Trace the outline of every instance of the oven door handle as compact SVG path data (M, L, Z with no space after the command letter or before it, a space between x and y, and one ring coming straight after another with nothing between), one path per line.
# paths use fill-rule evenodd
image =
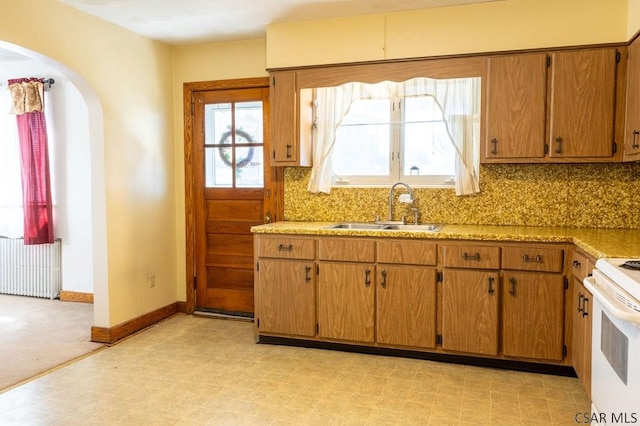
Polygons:
M593 276L590 276L585 278L583 282L586 288L617 318L621 320L633 323L637 326L640 326L640 312L631 312L623 305L614 299L607 293L601 290L600 289Z

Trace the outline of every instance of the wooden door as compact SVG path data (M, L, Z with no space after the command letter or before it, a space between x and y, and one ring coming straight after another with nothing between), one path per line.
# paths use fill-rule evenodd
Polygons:
M564 276L557 274L529 273L517 273L509 272L504 274L503 293L502 342L503 352L506 356L553 360L563 360L564 298Z
M625 143L625 160L640 160L640 38L638 38L628 47L627 78L626 120Z
M434 268L393 266L386 265L378 267L377 280L377 342L381 343L414 347L435 348L436 344L436 272Z
M252 316L254 309L254 288L253 238L249 228L270 220L274 206L271 187L275 179L268 156L263 155L268 146L268 86L263 87L235 88L194 92L193 97L193 163L195 235L195 278L196 286L195 309Z
M363 342L374 342L375 270L374 265L364 264L345 264L324 262L319 265L318 288L318 314L319 336L324 338Z
M443 311L442 322L442 349L471 353L497 355L498 351L498 314L499 276L497 272L445 269L443 273L442 296Z
M315 270L314 263L310 261L282 260L261 260L259 264L257 291L259 296L260 305L256 312L259 331L301 336L315 336L316 325L315 304Z
M487 129L484 154L485 159L543 158L545 154L544 146L545 142L547 59L547 54L533 54L529 55L515 55L491 57L488 61L487 106Z
M551 57L551 75L549 153L549 157L613 157L616 79L616 48L600 49L555 52Z

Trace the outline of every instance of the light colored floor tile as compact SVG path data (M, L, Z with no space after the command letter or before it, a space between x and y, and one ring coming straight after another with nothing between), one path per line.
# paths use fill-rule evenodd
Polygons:
M574 424L575 413L588 411L588 400L577 379L409 359L270 345L255 344L251 323L178 315L120 343L0 395L1 425L47 424L52 425L244 425L403 425L563 425Z

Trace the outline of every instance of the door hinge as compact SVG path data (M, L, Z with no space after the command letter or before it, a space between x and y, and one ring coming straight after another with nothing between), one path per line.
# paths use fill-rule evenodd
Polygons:
M320 324L316 323L316 334L319 334L319 325Z
M548 55L547 54L546 65L548 67L552 66L551 65L551 57Z
M569 282L567 278L568 277L564 277L564 288L566 291L569 287Z
M197 287L197 276L193 276L193 289L195 290Z
M566 357L568 352L567 347L566 345L563 345L563 350L562 348L563 356L564 357Z
M437 334L436 337L436 345L442 345L442 340L443 342L442 336L441 334Z
M549 144L545 143L544 146L544 155L548 155L549 151Z
M320 271L319 270L319 265L316 265L316 273L318 276Z
M260 320L258 317L257 322L257 327L259 330L260 326Z
M618 51L616 51L616 63L620 63L621 57L620 52Z
M437 271L436 274L436 282L442 283L443 281L443 272L441 271Z
M272 150L272 156L275 161L276 155L276 154L275 150Z
M259 272L259 262L257 262L256 265L256 271Z
M194 115L195 113L195 104L192 100L191 105L191 115Z
M612 144L612 153L615 154L616 154L617 150L617 144L618 143L614 142Z
M275 76L272 76L272 86L276 87L275 86L276 82Z

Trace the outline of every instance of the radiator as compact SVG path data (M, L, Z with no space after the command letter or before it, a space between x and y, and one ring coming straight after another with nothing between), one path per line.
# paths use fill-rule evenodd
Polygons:
M56 240L53 244L29 245L24 245L22 239L16 239L0 237L0 294L6 294L48 298L53 299L58 297L62 287L61 268L61 247L60 240Z

